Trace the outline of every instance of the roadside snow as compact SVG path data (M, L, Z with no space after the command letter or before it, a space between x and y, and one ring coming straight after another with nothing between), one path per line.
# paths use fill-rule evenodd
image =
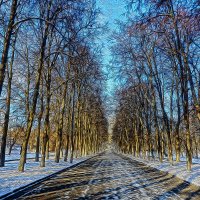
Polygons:
M6 155L5 157L6 161L15 160L20 159L20 147L16 146L18 147L15 147L12 151L11 155L8 154L8 149L6 149ZM30 159L35 158L35 152L32 152L28 150L27 154L27 158ZM52 155L54 155L54 153L50 153L50 157Z
M176 176L193 184L200 186L200 159L193 159L192 171L190 172L189 173L186 169L186 162L184 156L182 159L181 157L181 162L177 163L174 161L173 165L170 165L170 164L165 158L161 164L157 159L154 159L146 160L140 157L133 157L132 155L128 154L122 154L125 156L132 159L143 163L151 167L155 168L159 170L164 171Z
M21 173L17 171L18 163L19 161L6 162L6 166L1 168L0 169L0 196L13 191L13 190L21 187L40 179L45 177L51 174L73 165L89 158L89 156L85 157L74 159L74 161L71 165L69 162L65 162L61 159L60 163L55 163L53 157L50 157L50 159L46 161L46 167L43 168L39 166L41 164L38 162L33 161L35 160L27 160L27 163L25 167L25 172Z

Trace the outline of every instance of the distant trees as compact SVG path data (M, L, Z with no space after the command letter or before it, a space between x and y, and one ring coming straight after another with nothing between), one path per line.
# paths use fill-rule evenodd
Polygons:
M154 156L156 151L161 162L164 154L168 155L169 162L173 163L173 152L176 151L176 162L180 161L180 154L185 150L187 159L187 169L191 171L192 158L193 152L198 149L198 144L193 141L198 141L199 135L192 131L193 119L199 128L199 102L198 98L199 94L199 29L199 14L195 6L198 1L144 1L140 4L141 12L137 12L132 19L131 16L126 24L120 23L120 32L113 36L117 44L113 49L115 61L120 66L119 69L124 85L118 95L119 101L119 107L117 112L116 121L114 128L114 138L124 152L132 152L137 155L142 151L145 157ZM125 118L121 116L126 112Z
M4 166L5 160L5 153L7 134L9 130L9 124L14 123L24 124L24 134L22 145L20 162L18 167L19 171L24 171L28 146L36 150L36 156L35 160L38 161L41 154L40 166L44 168L46 159L49 159L49 151L55 151L55 162L59 162L61 154L66 162L70 151L70 161L72 162L74 157L98 152L107 138L107 121L105 117L104 105L102 101L103 96L102 89L104 78L101 67L100 53L95 43L95 38L102 28L98 23L98 11L93 0L73 1L55 0L44 0L46 1L37 0L28 2L14 1L4 1L0 7L2 14L8 7L15 16L11 18L6 30L4 40L7 50L2 52L2 57L8 56L2 60L0 80L0 92L2 91L0 102L1 112L4 117L3 124L3 133L0 156L1 166ZM17 6L14 10L15 3Z

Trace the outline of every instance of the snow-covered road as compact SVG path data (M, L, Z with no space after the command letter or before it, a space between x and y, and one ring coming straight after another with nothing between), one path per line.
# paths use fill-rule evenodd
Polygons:
M150 199L154 200L159 199L200 199L200 188L194 185L192 185L165 172L161 172L144 164L111 152L108 152L97 157L93 158L77 167L69 170L50 179L42 183L31 191L23 195L20 199L38 199L42 200L47 199L76 199L80 200L87 199L122 199L126 200L132 199L136 200L137 199L143 200Z

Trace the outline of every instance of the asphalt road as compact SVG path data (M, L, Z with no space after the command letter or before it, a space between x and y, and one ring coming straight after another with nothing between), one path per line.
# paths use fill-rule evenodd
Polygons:
M179 199L191 199L200 200L200 188L166 173L157 170L147 166L144 164L111 152L108 152L104 154L93 158L72 169L70 169L60 174L41 183L36 187L27 192L17 199L34 199L43 200L68 199L72 200L74 199L78 200L91 199L120 199L129 200L131 199L136 200L138 199L143 200L150 199L154 200L159 199L163 200L168 199L174 200Z

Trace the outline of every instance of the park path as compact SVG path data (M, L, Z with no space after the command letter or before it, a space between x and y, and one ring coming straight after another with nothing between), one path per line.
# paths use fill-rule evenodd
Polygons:
M150 199L154 200L159 199L163 200L168 199L176 200L177 199L191 199L200 200L200 188L164 172L159 171L156 169L149 167L144 164L118 154L111 152L106 152L83 163L75 168L67 170L63 173L59 174L52 178L43 182L35 188L23 195L17 199L36 199L41 200L68 199L72 200L74 199L78 200L101 199L120 199L129 200L131 199L136 200L138 199L143 200Z

